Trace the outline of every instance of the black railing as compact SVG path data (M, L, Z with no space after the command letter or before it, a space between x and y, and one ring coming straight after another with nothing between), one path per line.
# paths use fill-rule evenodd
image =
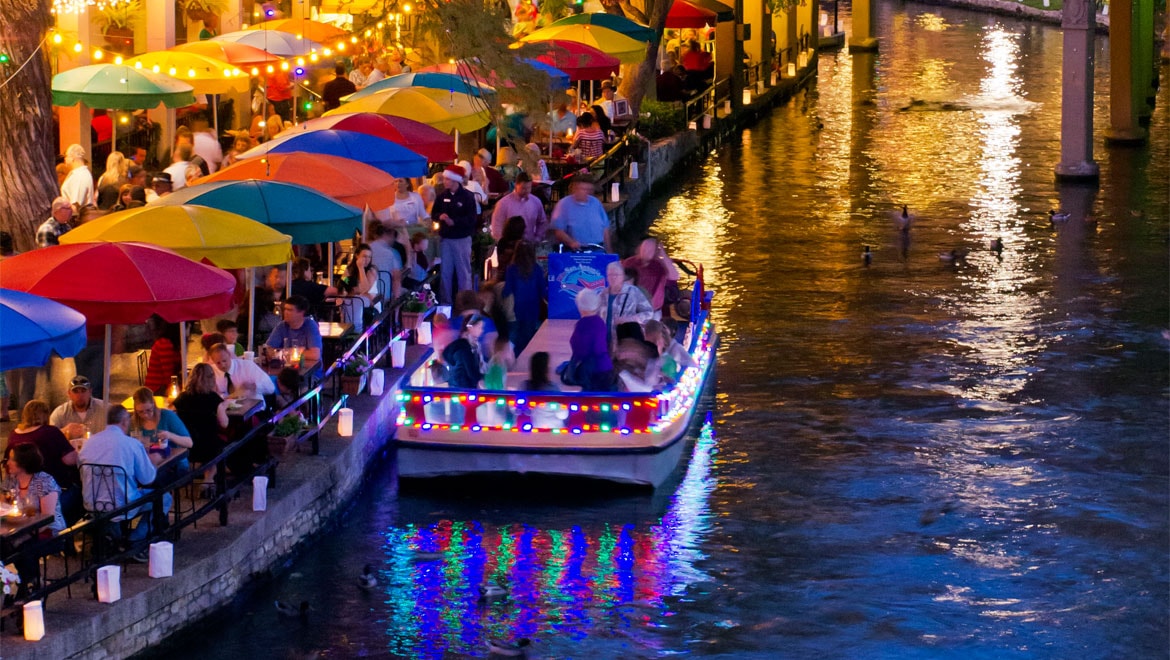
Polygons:
M32 538L3 557L3 562L21 567L40 566L44 558L62 555L62 576L50 579L45 571L37 568L38 584L25 586L25 593L19 602L5 603L0 615L5 618L19 611L19 603L41 600L80 581L93 581L92 589L96 592L96 571L99 566L122 563L148 549L151 543L163 540L177 542L183 529L217 511L221 527L229 523L229 506L257 476L268 476L270 487L275 485L277 459L267 455L260 461L252 460L258 455L257 446L267 446L267 439L277 422L291 414L308 412L309 429L292 440L295 445L310 440L313 454L319 453L319 433L348 399L340 391L340 378L347 363L362 354L373 366L385 357L394 339L405 337L399 311L410 295L406 292L385 307L384 311L356 338L352 346L326 370L321 379L299 398L230 444L215 458L119 507L87 516L76 524L49 538ZM126 517L139 518L138 525L150 524L150 531L143 539L133 542L122 540ZM195 486L214 487L205 501L194 493ZM173 494L173 512L165 512L164 497ZM215 470L212 485L204 482L204 475ZM432 274L423 284L429 286L437 274ZM135 515L147 506L150 513ZM228 478L228 465L232 467L232 478ZM72 552L80 544L80 552Z

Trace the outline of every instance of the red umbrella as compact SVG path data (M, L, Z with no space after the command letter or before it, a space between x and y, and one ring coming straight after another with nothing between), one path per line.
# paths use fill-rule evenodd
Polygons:
M714 26L718 21L716 12L695 5L685 0L675 0L671 7L667 17L666 27L674 29L684 29L688 28L699 29L709 26Z
M7 288L42 296L73 308L85 315L89 323L106 325L104 392L108 401L110 395L109 382L110 324L141 324L153 313L171 322L208 318L231 308L235 278L225 271L193 261L164 248L147 244L127 242L123 243L84 243L47 247L0 260L0 279ZM185 360L185 341L181 348Z
M620 70L620 60L598 49L586 44L565 40L550 40L525 44L525 51L534 50L539 47L547 47L542 53L532 57L568 74L572 81L587 80L605 80Z
M365 112L325 116L303 122L300 126L305 130L340 130L358 132L382 138L403 146L427 158L430 163L449 162L455 158L450 135L423 123L402 117Z
M69 306L84 314L91 324L142 324L153 313L170 322L207 318L230 309L235 279L225 271L193 261L164 248L148 244L127 242L123 243L85 243L55 246L24 253L0 261L0 279L7 288L42 296Z

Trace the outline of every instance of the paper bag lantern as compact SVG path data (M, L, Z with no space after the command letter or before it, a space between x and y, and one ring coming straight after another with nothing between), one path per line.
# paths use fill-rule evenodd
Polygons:
M405 365L405 358L406 344L405 340L397 339L391 342L391 363L393 368L403 368Z
M113 603L121 599L120 582L120 577L121 567L116 565L110 566L103 566L98 569L96 578L97 582L98 600L103 603Z
M420 322L417 329L418 343L424 345L428 345L432 343L431 322Z
M149 564L148 573L151 578L160 578L171 577L173 574L173 547L172 543L163 541L150 544L149 549Z
M341 408L338 413L338 434L343 437L348 437L352 436L353 430L353 410L349 408Z
M38 641L44 637L45 632L42 601L36 600L23 604L23 617L24 639L28 641Z
M255 476L253 479L253 511L266 511L268 478L264 476Z
M370 372L369 382L370 394L373 396L380 396L383 394L385 382L385 372L381 369L375 369Z

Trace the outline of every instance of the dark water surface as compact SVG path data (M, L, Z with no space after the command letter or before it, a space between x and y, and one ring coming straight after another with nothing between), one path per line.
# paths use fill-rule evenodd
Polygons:
M1051 175L1059 156L1061 32L1056 28L950 9L900 4L879 7L881 51L876 57L824 54L818 84L697 166L661 208L653 228L676 254L707 264L721 337L715 410L674 484L655 495L593 496L554 482L517 494L397 493L391 466L379 473L337 529L249 597L166 652L166 657L484 657L486 637L531 638L539 657L627 658L687 655L733 658L814 657L1165 658L1170 647L1170 510L1168 385L1170 134L1164 86L1145 150L1098 150L1101 188L1060 192ZM1107 124L1108 56L1099 41L1097 131ZM898 111L913 98L964 103L970 110L943 112ZM313 604L308 625L276 616L275 599ZM916 217L907 241L897 230L891 212L905 202ZM489 581L509 586L507 599L480 604L477 587ZM354 578L370 562L381 577L374 594L357 589ZM1078 217L1054 230L1044 214L1062 206ZM941 263L938 253L971 248L965 263ZM985 248L997 236L1005 242L1001 258ZM864 244L874 251L870 267L860 259Z

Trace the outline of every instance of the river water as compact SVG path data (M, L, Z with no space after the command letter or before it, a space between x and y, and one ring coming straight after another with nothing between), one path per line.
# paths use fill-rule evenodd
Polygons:
M1051 172L1059 157L1061 33L1057 28L947 8L887 3L879 7L881 51L876 57L825 53L816 85L698 163L655 213L652 229L676 254L706 264L721 341L712 415L674 481L654 495L598 493L546 483L537 492L399 491L389 462L334 529L232 607L166 649L165 657L485 657L487 637L532 639L533 657L640 658L681 655L735 658L813 657L1166 657L1170 643L1170 429L1168 386L1170 134L1163 86L1146 149L1098 150L1100 188L1057 188ZM1098 135L1107 124L1108 56L1100 40L1096 74ZM277 616L273 599L312 603L307 624ZM507 598L480 603L477 587L493 581L508 587ZM380 576L373 592L359 590L354 579L369 562ZM905 203L913 216L908 236L898 231L893 214ZM1045 213L1062 207L1075 218L1054 228ZM901 111L912 99L963 104L950 112L929 103ZM944 263L938 253L967 249L966 260ZM986 248L998 236L1005 243L1001 256Z

